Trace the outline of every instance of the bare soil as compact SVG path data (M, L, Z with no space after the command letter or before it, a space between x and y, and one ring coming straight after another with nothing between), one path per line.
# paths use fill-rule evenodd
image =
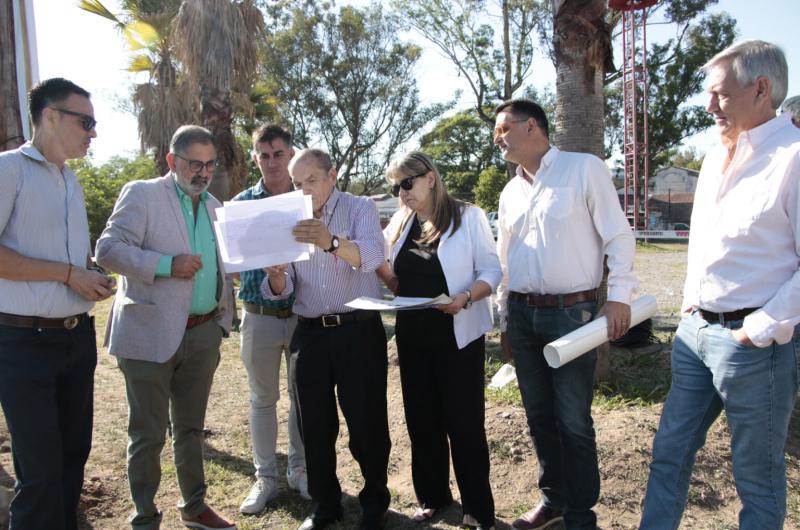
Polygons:
M633 529L638 524L648 471L652 443L669 380L669 351L681 300L686 254L683 245L641 248L637 258L637 270L641 283L640 294L654 294L661 308L655 320L655 331L662 343L635 351L612 348L611 379L598 384L594 412L602 479L602 493L597 509L601 529ZM239 529L294 529L309 512L311 504L288 490L282 476L283 493L258 516L239 516L237 507L250 488L252 469L248 427L248 393L245 371L238 357L238 333L226 339L208 410L206 460L209 505L229 516L235 516ZM94 447L87 468L81 506L84 529L124 529L131 510L125 468L127 408L122 377L113 358L101 349L96 375ZM498 529L507 529L515 517L536 503L537 464L527 430L524 411L510 393L487 393L486 427L491 453L491 478L497 509ZM724 416L713 425L695 468L689 502L681 528L694 529L737 529L738 502L732 478L729 434ZM388 529L422 528L459 529L462 515L458 503L440 512L429 526L415 524L409 519L416 505L411 478L409 441L405 429L398 368L390 365L388 395L392 448L389 470L389 485L392 495ZM358 518L357 496L361 482L360 473L347 448L347 430L343 421L338 442L339 474L345 496L345 519L336 529L356 528ZM789 485L787 528L800 530L800 411L796 407L786 451ZM170 446L166 447L162 458L163 478L157 501L164 514L163 529L182 529L176 508L178 493ZM0 485L11 486L13 473L6 424L0 414ZM288 405L284 383L279 408L280 434L278 446L280 467L286 465L286 416ZM97 308L99 328L104 326L105 305ZM497 351L496 331L489 336L489 350ZM392 321L386 318L387 331L391 337ZM451 480L455 498L459 498L455 482Z

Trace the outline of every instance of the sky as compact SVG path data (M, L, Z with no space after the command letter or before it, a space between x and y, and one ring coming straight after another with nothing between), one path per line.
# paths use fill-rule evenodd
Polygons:
M128 55L121 36L110 21L76 8L77 0L33 0L35 17L40 79L59 76L68 78L91 92L97 120L97 138L93 141L92 154L96 161L103 161L115 155L128 156L135 154L139 148L136 120L130 109L130 91L137 78L125 71ZM800 41L797 37L797 22L800 18L800 0L770 0L762 3L749 0L721 0L710 12L727 11L736 19L740 38L754 38L774 42L784 50L789 66L789 96L800 94ZM453 66L431 45L415 34L409 33L404 36L423 46L423 54L415 69L422 104L448 101L457 89L463 89L460 108L468 107L473 100L466 81L458 76ZM528 82L540 89L555 82L555 71L548 58L539 57L534 63ZM716 135L710 130L687 139L687 143L703 153L715 143ZM664 26L648 30L649 40L669 39L674 29ZM114 13L119 13L118 0L105 0L104 4ZM346 3L365 4L365 0L353 0L346 2L339 0L338 5ZM705 98L701 95L690 102L704 105ZM621 51L614 50L617 64L621 63Z

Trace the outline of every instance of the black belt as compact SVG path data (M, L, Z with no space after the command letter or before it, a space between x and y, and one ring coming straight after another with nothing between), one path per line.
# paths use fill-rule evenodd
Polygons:
M75 328L86 319L89 318L88 313L84 313L61 318L48 318L16 315L12 314L0 313L0 325L23 328L30 328L39 329L43 328L54 329L64 329L71 330Z
M729 312L714 312L706 310L697 307L696 310L707 323L723 323L736 320L743 320L746 316L761 308L747 308Z
M597 299L597 289L591 289L583 291L565 294L541 294L523 293L511 291L509 294L509 299L515 301L525 303L530 306L548 308L558 308L569 307L578 303L596 301Z
M203 315L192 316L190 315L187 320L186 329L191 329L212 319L216 316L216 310Z
M258 304L244 302L244 307L247 312L261 315L272 316L281 319L285 319L290 318L293 314L291 307L278 309Z
M375 312L364 310L356 310L351 312L345 313L323 315L318 317L310 318L297 315L299 323L323 327L336 327L357 321L362 321L374 318Z

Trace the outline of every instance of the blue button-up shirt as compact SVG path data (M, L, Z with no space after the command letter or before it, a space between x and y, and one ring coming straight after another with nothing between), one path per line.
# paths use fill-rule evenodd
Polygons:
M256 269L254 270L240 272L240 286L238 294L238 298L245 302L264 306L277 310L291 308L295 296L280 300L268 300L264 299L261 293L261 286L266 276L262 269ZM264 199L273 195L263 187L263 181L261 178L255 185L237 194L232 200L237 201Z

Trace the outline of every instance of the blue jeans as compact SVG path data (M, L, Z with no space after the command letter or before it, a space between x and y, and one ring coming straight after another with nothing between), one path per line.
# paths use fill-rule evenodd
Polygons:
M595 437L591 409L596 352L592 351L557 369L550 368L544 358L543 349L546 344L585 324L595 314L596 304L592 302L581 303L565 308L535 308L521 302L508 300L508 337L514 358L517 376L528 423L539 463L538 483L544 505L564 511L567 529L596 529L596 516L592 509L599 497L600 484Z
M672 383L653 445L653 458L640 529L674 529L678 527L686 502L692 469L697 450L704 445L707 430L724 408L731 433L733 470L737 491L742 502L739 525L742 530L782 529L786 508L786 487L784 447L798 383L798 369L794 342L762 348L743 346L733 339L731 330L742 327L742 320L710 325L696 313L681 320L672 351Z

